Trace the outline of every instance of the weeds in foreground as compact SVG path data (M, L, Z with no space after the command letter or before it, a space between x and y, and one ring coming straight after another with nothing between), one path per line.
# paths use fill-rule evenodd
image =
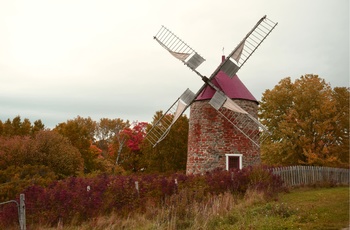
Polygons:
M35 185L26 188L24 192L26 201L26 218L29 225L39 225L56 226L62 223L74 224L78 226L99 217L114 214L122 218L140 215L150 210L154 212L164 206L167 206L166 215L172 217L176 217L176 226L189 226L194 224L186 221L196 215L193 210L201 212L209 207L216 207L214 197L221 197L228 193L244 196L250 190L255 190L267 198L274 197L284 189L280 178L272 174L270 170L261 166L257 166L229 172L219 170L201 175L186 175L182 174L162 175L136 175L120 176L104 175L88 178L69 178L54 182L47 187ZM0 212L0 228L7 229L18 222L17 215L15 208L5 205ZM202 207L203 203L208 205ZM153 213L152 216L158 213Z
M293 190L289 193L281 193L278 200L267 200L265 195L258 191L254 190L250 190L244 197L235 195L227 192L219 195L211 194L200 201L196 201L190 198L189 193L184 191L179 193L174 197L166 199L159 207L152 204L147 204L147 209L142 213L131 214L128 216L121 216L116 212L103 216L99 216L81 224L73 223L62 223L58 226L51 227L47 226L33 225L26 229L53 230L63 229L70 230L114 230L123 229L127 230L132 229L148 230L199 229L223 229L316 229L341 229L349 226L349 188L345 187L339 187L335 188L299 189Z
M86 230L138 229L144 230L153 229L171 230L184 229L210 229L212 224L213 219L224 216L231 212L236 205L237 199L233 194L228 192L218 195L208 195L206 198L199 202L191 199L190 193L187 191L181 191L180 193L165 200L161 206L149 206L143 214L138 213L126 217L122 217L116 213L113 213L108 216L100 216L78 226L73 223L66 225L62 222L59 226L52 228L48 227L34 228L43 230L54 229L64 229L71 230L75 229Z

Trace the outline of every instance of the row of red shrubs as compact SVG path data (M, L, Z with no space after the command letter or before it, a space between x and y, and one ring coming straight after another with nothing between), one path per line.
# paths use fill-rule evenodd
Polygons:
M92 178L78 178L74 177L54 182L49 187L43 187L35 185L29 187L22 192L25 194L26 214L27 224L33 225L34 224L56 225L58 221L63 220L67 223L73 220L76 222L82 222L101 215L105 215L114 212L120 215L129 215L130 213L141 212L146 209L149 204L161 205L167 197L174 196L181 190L185 189L192 199L200 202L209 194L220 194L228 191L243 196L248 189L255 189L261 191L267 196L272 197L284 189L280 178L272 174L268 168L260 167L247 167L242 170L230 171L216 171L203 175L189 176L177 173L167 176L154 174L150 175L138 175L120 176L102 175ZM4 205L0 212L0 228L5 228L18 222L18 217L17 208L13 205Z

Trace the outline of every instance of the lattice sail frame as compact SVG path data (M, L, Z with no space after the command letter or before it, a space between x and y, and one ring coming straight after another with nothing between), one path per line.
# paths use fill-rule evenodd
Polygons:
M181 61L191 69L194 70L201 64L206 60L201 56L193 49L168 29L165 27L163 25L154 38L160 45L168 51L176 58Z
M190 105L193 100L195 99L195 95L191 90L187 89L184 92L172 105L153 125L151 129L147 132L146 139L154 146L155 146L165 138L169 132L172 126Z
M267 18L266 14L265 16L260 19L253 28L237 46L231 53L231 54L227 56L226 60L219 69L223 71L231 78L235 76L238 71L246 62L261 44L271 32L277 25L279 23L276 23Z
M240 132L247 138L257 147L261 146L260 145L270 134L266 127L260 123L257 119L242 108L230 98L220 92L217 91L209 102L209 104L217 110L219 114L220 114L236 128Z
M221 71L225 72L228 76L232 78L251 56L276 26L278 24L268 19L266 16L262 17L245 37L208 78L199 73L196 68L206 60L197 53L197 52L164 26L163 25L154 38L158 43L176 58L181 61L198 75L200 76L205 83L195 94L188 89L181 95L163 115L162 117L155 122L147 134L146 137L154 147L167 136L172 126L176 121L195 100L208 84L221 95L221 102L214 106L215 94L209 103L226 119L257 146L266 138L268 133L266 128L256 119L236 104L210 81ZM259 127L259 132L251 132L245 127L249 127L251 122ZM223 106L225 102L229 102L230 106ZM247 116L250 119L242 119Z

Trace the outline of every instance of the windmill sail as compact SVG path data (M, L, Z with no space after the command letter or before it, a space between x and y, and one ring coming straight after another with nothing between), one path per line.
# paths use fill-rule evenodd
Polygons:
M187 89L172 105L153 125L149 132L147 133L146 138L152 145L154 147L167 136L171 128L178 119L184 112L195 98L195 95L191 90Z
M163 25L154 38L161 46L170 52L173 56L181 61L186 65L193 70L194 70L201 64L206 60L202 57L194 50L168 29L165 27Z
M230 57L233 59L238 63L240 59L244 48L245 42L246 41L244 41L240 43L235 51L234 51L232 56Z
M211 105L228 121L240 132L259 148L261 142L269 135L269 133L265 126L264 126L254 117L247 112L232 100L221 92L217 91L212 98L209 103Z
M215 73L213 77L221 70L225 72L231 78L235 76L238 71L246 62L261 44L276 26L279 23L276 23L267 18L265 14L265 16L261 18L247 35L243 39L232 52L228 55L226 59L218 68L214 73Z

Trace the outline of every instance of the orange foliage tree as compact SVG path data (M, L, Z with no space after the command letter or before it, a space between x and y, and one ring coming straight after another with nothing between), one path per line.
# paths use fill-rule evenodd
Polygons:
M267 90L264 92L260 106L259 117L262 123L266 126L272 134L266 141L262 143L261 152L264 163L272 165L297 165L295 164L343 167L348 167L349 141L349 88L342 87L332 89L330 85L316 75L306 75L298 79L293 83L289 77L281 80L272 90Z
M71 145L68 139L57 133L48 130L39 131L33 136L22 136L0 137L0 202L7 199L12 199L21 191L26 187L34 184L39 185L49 185L53 180L62 179L71 176L76 176L82 173L83 167L83 160L78 149Z
M102 171L106 171L106 168L100 168L97 166L101 166L99 158L99 154L96 154L96 148L92 147L92 142L93 144L95 140L96 128L96 122L89 117L85 118L79 116L73 120L69 120L66 122L58 124L53 130L69 139L72 145L78 149L81 155L84 160L84 173L90 173L97 170Z

